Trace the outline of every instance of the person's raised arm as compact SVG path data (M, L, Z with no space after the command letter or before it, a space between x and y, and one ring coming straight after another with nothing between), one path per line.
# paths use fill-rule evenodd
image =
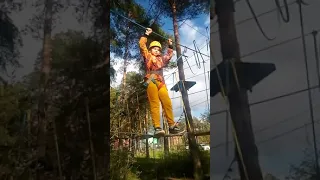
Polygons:
M147 37L152 33L152 29L151 28L147 28L144 35L140 38L139 42L140 52L142 56L146 59L148 59L150 55L150 53L149 52L146 43L147 45Z

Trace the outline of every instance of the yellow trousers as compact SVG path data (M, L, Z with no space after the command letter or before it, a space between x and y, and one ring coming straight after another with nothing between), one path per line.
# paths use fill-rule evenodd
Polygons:
M175 124L174 119L174 117L172 107L172 103L167 90L166 86L164 84L158 91L158 85L161 83L157 80L155 85L153 82L150 82L147 88L147 92L148 98L150 104L151 116L153 124L155 128L160 127L160 103L161 101L162 108L164 111L165 119L166 117L169 127L173 126Z

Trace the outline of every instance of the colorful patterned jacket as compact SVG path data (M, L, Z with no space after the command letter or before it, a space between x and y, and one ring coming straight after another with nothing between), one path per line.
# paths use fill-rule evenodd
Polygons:
M140 39L139 43L141 55L143 56L145 64L146 69L146 73L145 80L149 79L150 75L152 74L156 74L156 80L157 80L164 83L163 74L163 67L164 67L168 64L171 59L173 55L173 48L170 44L166 54L161 56L155 56L150 53L148 49L146 44L147 42L147 35L143 35Z

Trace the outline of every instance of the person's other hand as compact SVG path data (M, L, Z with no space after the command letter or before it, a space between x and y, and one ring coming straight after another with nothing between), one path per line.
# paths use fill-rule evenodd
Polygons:
M145 32L146 35L150 35L152 33L152 29L151 28L147 28Z

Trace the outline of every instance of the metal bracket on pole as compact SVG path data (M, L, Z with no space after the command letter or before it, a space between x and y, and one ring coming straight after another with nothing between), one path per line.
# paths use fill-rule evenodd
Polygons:
M197 83L194 81L183 81L183 85L181 80L173 86L170 90L173 91L177 92L181 90L180 89L184 88L184 86L187 91L191 88L191 87L195 85Z
M239 82L240 86L252 91L252 87L256 85L257 84L276 70L276 68L274 64L270 63L256 63L238 62L234 62L234 65L236 69ZM210 75L210 96L213 97L218 93L221 91L219 80L217 73L217 71L219 72L222 82L224 89L232 89L231 85L232 86L235 85L236 81L234 75L233 70L231 65L228 64L231 62L225 63L227 62L221 62L215 69L211 70Z

